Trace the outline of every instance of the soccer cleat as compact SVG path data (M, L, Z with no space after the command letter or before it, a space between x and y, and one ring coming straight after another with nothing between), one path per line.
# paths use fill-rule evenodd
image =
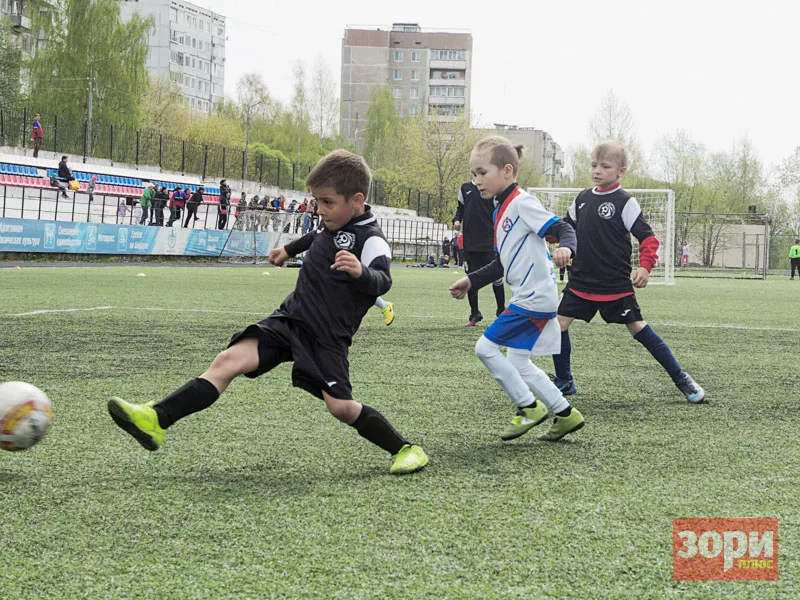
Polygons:
M519 408L516 415L513 417L511 425L507 429L501 433L501 439L507 441L515 439L523 435L533 428L546 420L548 415L548 410L540 400L535 407Z
M679 379L675 384L690 403L698 404L703 402L705 398L705 394L704 389L697 384L690 375L685 372L682 372Z
M394 305L391 301L385 307L380 310L383 315L386 326L388 326L392 324L394 320L395 316L394 309Z
M545 441L557 441L570 433L581 429L585 423L583 416L576 408L572 407L570 415L566 417L560 417L556 416L547 432L539 436L539 439Z
M481 313L478 313L470 316L468 321L465 325L465 327L473 327L484 318Z
M409 474L420 470L428 464L429 458L421 447L417 445L405 444L393 457L393 463L390 469L390 473L396 475Z
M132 436L147 450L155 452L164 442L166 430L160 427L157 414L153 408L154 402L138 405L129 403L117 397L112 397L108 403L108 412L117 425Z
M575 383L573 376L566 380L557 378L557 376L550 374L549 377L553 383L562 393L562 395L567 396L577 393L578 389Z

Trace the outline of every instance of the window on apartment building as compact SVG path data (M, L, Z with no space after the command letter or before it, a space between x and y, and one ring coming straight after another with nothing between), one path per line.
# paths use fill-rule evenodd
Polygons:
M396 87L394 88L393 89L393 98L398 99L402 98L402 88Z
M218 26L217 29L217 36L219 37L223 37L224 35L224 29L222 26Z
M402 69L394 69L393 73L393 77L395 81L398 81L403 79L402 73Z
M431 60L456 61L462 61L466 60L466 51L460 50L431 50Z
M394 57L394 59L393 57L394 62L402 62L403 60L403 51L397 50L396 49L393 53Z
M197 47L197 40L196 38L192 38L192 47L195 48Z
M419 97L419 89L417 88L411 88L410 91L410 98L413 99L418 99Z
M420 62L420 58L421 54L420 51L412 51L411 54L411 62Z
M191 63L192 63L191 65L193 69L196 68L197 68L196 61L197 60L193 57L192 56Z
M419 107L415 105L414 105L410 107L410 115L413 116L418 116L419 114Z
M414 81L418 81L419 79L419 71L417 70L412 70L411 73L411 80Z
M177 8L170 8L170 20L174 22L178 22L178 13Z

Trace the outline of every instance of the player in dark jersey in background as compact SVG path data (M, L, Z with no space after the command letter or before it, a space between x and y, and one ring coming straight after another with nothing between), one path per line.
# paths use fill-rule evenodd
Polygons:
M364 316L379 295L387 292L391 287L389 246L374 216L364 202L369 190L371 175L363 157L338 149L322 159L308 176L306 183L318 202L318 211L323 223L296 241L270 252L268 261L279 266L291 257L307 250L294 290L268 318L235 334L226 350L218 354L206 371L158 403L132 404L118 398L109 400L108 410L115 422L148 450L156 450L163 444L167 428L183 417L210 407L237 376L258 377L284 362L293 361L292 384L324 400L329 411L339 420L353 427L361 436L390 453L394 458L390 472L396 474L411 473L424 467L429 461L421 447L411 444L397 432L380 412L353 399L349 373L348 350Z
M636 199L621 188L620 180L627 171L628 159L626 147L616 140L608 140L596 145L591 158L593 187L578 194L564 220L575 228L577 236L578 251L573 261L569 279L558 308L558 319L562 333L561 353L553 356L556 373L554 381L564 395L574 394L577 390L571 370L571 343L568 329L575 318L590 322L598 310L605 322L624 324L635 340L642 344L668 373L677 387L691 403L702 403L706 393L680 366L666 343L643 319L633 288L646 288L651 269L656 265L659 244ZM639 242L640 264L631 282L631 233Z
M472 181L461 185L459 193L457 210L453 220L453 229L462 231L464 243L462 249L467 274L472 273L491 263L496 257L493 239L495 205L492 198L482 198L478 189ZM469 319L465 326L470 327L474 326L483 319L479 306L477 289L471 289L467 295L471 311ZM496 315L498 316L505 310L505 294L503 278L492 283L496 304Z

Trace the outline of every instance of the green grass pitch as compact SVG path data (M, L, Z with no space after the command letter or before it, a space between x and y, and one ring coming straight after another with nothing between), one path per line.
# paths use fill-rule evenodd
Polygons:
M680 280L676 286L651 286L637 294L645 316L709 395L708 405L688 405L655 361L619 326L576 323L572 332L579 395L571 397L587 418L587 427L560 444L538 442L537 431L505 444L497 436L513 415L509 400L474 355L473 346L490 317L474 329L464 328L469 305L450 298L446 287L459 276L451 270L394 269L394 287L386 297L396 303L397 321L387 329L377 308L367 313L350 354L355 397L381 410L406 436L426 447L432 462L423 472L402 478L389 476L389 457L327 414L322 402L291 386L289 364L253 381L240 377L212 408L174 425L162 450L149 454L113 424L104 407L111 394L139 402L160 398L202 372L234 332L270 313L293 288L298 271L270 267L114 267L0 269L0 380L24 380L43 388L54 403L55 419L48 437L28 452L0 454L0 593L7 598L582 598L796 598L798 593L798 374L800 370L800 284L773 277L766 281ZM673 582L671 562L673 517L779 517L780 579L776 582ZM493 296L488 288L480 293L485 315L493 314ZM14 315L36 311L98 307L108 309ZM534 359L544 370L552 371L551 359Z

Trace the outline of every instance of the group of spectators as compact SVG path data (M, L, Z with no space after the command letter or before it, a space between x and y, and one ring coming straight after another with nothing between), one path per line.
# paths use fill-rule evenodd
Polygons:
M271 223L272 230L276 231L282 222L284 232L298 232L302 230L303 235L318 225L319 220L316 201L312 198L305 198L302 202L292 199L287 203L285 196L279 195L273 198L266 196L260 197L256 193L248 203L246 193L242 192L239 203L236 208L236 229L252 231L268 231ZM277 213L283 213L288 217L284 220L274 218Z
M188 194L181 186L177 186L170 192L166 186L159 186L151 182L145 189L140 200L142 212L138 225L164 226L164 209L169 207L170 217L166 224L167 227L172 227L177 220L180 224L185 210L185 219L182 226L188 228L190 221L196 222L198 218L197 211L200 205L204 203L204 189L201 185L195 192ZM120 207L125 204L122 200ZM222 211L222 204L219 210Z

